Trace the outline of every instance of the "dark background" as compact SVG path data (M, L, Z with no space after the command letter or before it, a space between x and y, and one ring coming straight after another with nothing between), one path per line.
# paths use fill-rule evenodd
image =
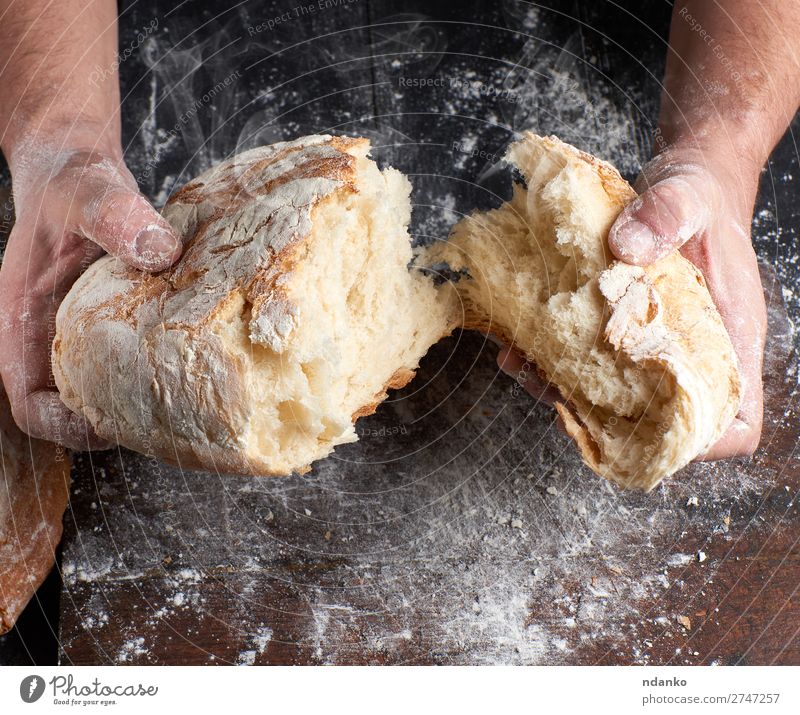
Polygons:
M125 149L128 162L143 191L161 206L172 189L213 163L249 147L311 133L334 132L371 137L375 160L402 169L412 179L414 208L412 231L419 242L445 237L453 221L473 208L495 205L509 192L508 176L496 161L516 132L527 129L553 134L614 163L631 181L649 156L658 107L671 3L655 0L640 2L383 2L359 0L281 22L266 31L253 28L299 6L291 2L179 2L129 2L120 4L120 50L136 47L120 68ZM753 226L758 255L774 267L784 290L789 316L797 319L799 281L796 240L798 202L795 197L796 145L791 131L778 146L764 174ZM56 663L60 580L54 573L40 591L12 633L0 639L0 663ZM438 78L443 84L424 88L401 85L405 78ZM158 27L140 43L137 38L156 18Z

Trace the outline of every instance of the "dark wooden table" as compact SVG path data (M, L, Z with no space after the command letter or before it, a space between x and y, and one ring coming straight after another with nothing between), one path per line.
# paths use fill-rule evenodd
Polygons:
M765 173L754 223L754 239L763 262L770 305L770 341L766 372L767 414L762 445L754 459L691 466L650 495L621 494L584 469L547 408L520 393L494 366L495 348L476 335L455 335L430 351L416 380L358 426L362 441L342 448L303 478L260 480L180 471L125 451L79 457L64 543L60 633L61 663L800 663L800 547L796 342L787 319L800 315L794 139L788 135ZM190 2L168 13L153 3L132 3L123 16L122 48L157 16L159 26L122 66L128 160L142 187L158 202L196 171L240 148L321 130L366 135L374 141L373 157L407 172L414 184L412 229L419 242L444 237L453 221L474 207L494 205L508 193L508 175L495 164L516 129L550 132L614 162L631 179L648 156L657 108L669 9L666 3L463 3L392 3L361 0L274 23L285 7L256 1L222 13L226 5Z
M450 339L433 350L415 382L362 424L363 441L341 450L306 477L280 480L241 479L155 467L129 452L80 462L64 557L61 634L64 663L800 663L798 584L800 520L796 503L800 475L795 450L800 436L789 359L786 325L777 306L772 312L772 349L767 376L768 413L763 446L754 460L692 466L651 495L618 494L577 463L572 447L554 428L550 411L513 392L508 380L496 374L491 349L474 336Z

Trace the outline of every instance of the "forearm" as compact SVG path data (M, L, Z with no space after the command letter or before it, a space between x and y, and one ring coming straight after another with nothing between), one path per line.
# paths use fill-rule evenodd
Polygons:
M755 3L750 0L679 0L674 7L660 121L661 142L657 141L656 150L677 142L695 144L702 149L711 145L725 147L744 162L760 168L794 116L800 102L800 6L795 0L765 0Z
M117 49L117 8L114 0L0 0L0 142L0 147L9 161L13 161L15 150L31 141L99 148L109 150L120 144L119 91L115 61Z

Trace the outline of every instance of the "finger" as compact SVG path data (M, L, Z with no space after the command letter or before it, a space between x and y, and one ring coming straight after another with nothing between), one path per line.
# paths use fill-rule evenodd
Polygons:
M609 232L609 247L617 258L635 265L647 265L671 253L708 225L713 216L713 184L704 181L701 175L688 174L668 177L659 181L645 191L622 211Z
M767 327L766 306L757 261L748 235L732 223L729 227L724 223L714 231L714 239L709 237L702 241L692 241L681 249L681 253L702 270L712 297L727 331L736 355L740 379L741 402L736 418L721 439L700 458L709 460L753 454L760 440L763 417L763 393L762 370Z
M505 347L498 352L497 363L501 370L513 378L533 397L538 401L542 401L551 406L557 401L561 399L558 391L549 384L541 379L533 366L512 349Z
M74 413L65 406L56 390L49 389L34 392L25 396L22 401L12 402L12 414L16 422L24 432L32 437L58 443L77 451L103 450L112 447L111 443L97 436L93 429L84 418Z
M738 456L748 456L754 453L760 441L761 426L746 423L737 417L722 437L705 453L699 456L695 461L713 461Z
M53 383L50 366L50 339L57 301L50 295L30 296L26 298L15 298L13 294L19 284L9 277L8 272L14 263L14 253L0 271L2 278L3 305L0 311L0 369L15 421L22 430L30 436L60 443L67 447L79 450L108 448L108 443L100 439L85 420L72 412L62 403Z
M171 226L152 206L144 196L121 181L109 181L107 173L88 174L84 173L69 199L68 216L68 228L98 244L108 253L119 258L131 267L152 272L164 270L174 263L181 254L182 246Z
M741 384L741 403L736 417L721 439L716 443L700 458L704 461L708 461L736 456L749 456L755 451L759 443L762 429L763 413L763 394L762 373L763 337L758 329L758 319L755 315L748 331L744 332L734 323L726 324L738 359Z

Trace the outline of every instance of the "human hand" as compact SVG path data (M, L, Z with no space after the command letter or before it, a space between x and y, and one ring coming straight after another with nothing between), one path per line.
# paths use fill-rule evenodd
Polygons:
M738 359L742 383L742 401L736 418L722 438L700 458L706 460L751 454L759 444L763 411L762 367L766 330L766 308L755 254L751 245L749 227L758 184L758 169L754 166L744 171L741 156L718 155L715 151L677 145L666 149L645 167L636 185L639 196L622 211L609 233L609 248L618 259L637 265L648 265L677 249L701 270L730 337ZM538 400L552 404L559 397L515 351L505 347L498 355L498 365Z
M13 417L21 429L31 436L57 442L76 450L105 448L109 446L97 437L85 419L71 412L61 401L52 378L50 356L57 308L77 276L106 251L133 268L156 272L167 268L180 256L182 246L169 225L138 190L135 179L124 164L119 144L81 141L72 146L46 146L28 141L9 152L16 216L0 271L0 372L10 400Z
M677 249L701 271L733 344L742 382L742 398L738 414L725 434L700 459L710 460L754 453L760 439L763 414L762 367L767 325L766 308L757 262L750 235L750 225L758 184L759 168L728 152L721 152L714 146L704 149L677 144L665 149L645 167L636 185L639 196L623 210L609 233L609 246L613 254L623 261L638 265L647 265Z

